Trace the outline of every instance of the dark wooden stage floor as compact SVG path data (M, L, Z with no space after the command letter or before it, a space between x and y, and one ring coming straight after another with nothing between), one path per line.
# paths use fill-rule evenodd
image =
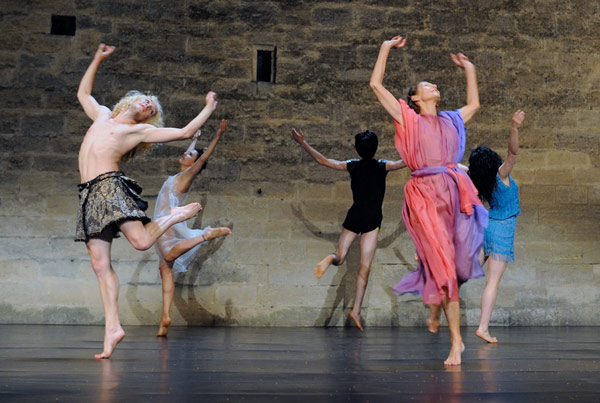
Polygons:
M127 335L111 360L93 360L93 354L100 351L103 328L96 326L48 326L0 325L0 401L72 401L76 402L147 401L220 401L363 402L441 401L456 402L475 401L498 402L600 401L600 327L543 327L493 328L502 344L488 346L474 336L474 328L462 328L466 346L462 367L445 369L442 363L449 349L449 335L445 327L439 335L431 335L423 328L370 328L361 333L353 328L172 328L168 340L154 337L155 327L126 327Z

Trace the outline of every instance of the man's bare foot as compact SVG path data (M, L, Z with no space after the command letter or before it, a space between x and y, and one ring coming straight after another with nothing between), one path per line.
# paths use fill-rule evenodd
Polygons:
M100 354L95 354L95 359L108 359L112 354L118 343L125 337L125 333L123 329L119 326L117 330L108 332L110 331L105 332L104 345L104 351Z
M427 323L428 331L434 334L436 334L439 332L440 322L439 318L434 319L430 318L428 318L426 322Z
M232 232L230 228L226 227L221 227L217 228L210 228L206 229L205 234L204 232L203 238L207 241L220 237L230 235Z
M326 256L321 262L319 262L315 268L314 273L315 277L320 279L327 269L331 264L333 260L331 255Z
M160 337L167 336L168 332L168 329L171 323L171 321L170 317L161 317L161 320L159 325L159 329L156 335L158 337Z
M461 354L464 350L464 344L461 342L460 344L454 343L453 344L450 352L448 358L444 361L444 365L454 366L459 365L461 365Z
M190 219L197 215L202 209L201 204L196 202L180 207L175 207L171 209L171 215L172 215L183 221Z
M363 331L363 328L360 322L360 317L356 315L355 315L353 311L351 311L349 315L349 317L353 320L354 324L358 327L360 331Z
M489 343L497 343L498 341L496 337L492 337L489 333L489 330L482 331L479 329L477 329L476 332L475 332L478 337Z

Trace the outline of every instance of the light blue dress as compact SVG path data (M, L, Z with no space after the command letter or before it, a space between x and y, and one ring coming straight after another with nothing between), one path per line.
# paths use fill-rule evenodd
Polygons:
M497 260L512 262L514 261L514 237L516 229L516 217L521 214L518 193L518 187L513 178L509 176L509 186L505 185L498 173L496 176L496 185L492 193L492 199L490 203L488 227L486 228L484 236L484 250L486 256L490 256Z

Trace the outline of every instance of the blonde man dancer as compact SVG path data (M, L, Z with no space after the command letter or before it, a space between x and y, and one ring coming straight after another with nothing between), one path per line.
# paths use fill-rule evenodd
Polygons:
M94 122L85 135L79 151L79 170L82 182L79 186L79 207L76 240L85 241L90 256L92 267L98 279L105 315L104 351L94 356L98 359L111 357L116 345L126 336L119 319L118 306L119 280L112 267L110 258L112 239L121 231L133 247L139 250L147 250L172 225L195 216L201 209L199 202L172 209L169 214L153 222L143 213L148 204L138 196L142 188L119 171L119 163L124 156L149 143L158 143L191 138L217 107L216 94L209 92L206 97L206 107L184 128L161 128L161 108L156 98L139 93L129 94L127 105L121 103L115 116L108 107L99 104L91 94L95 76L100 64L113 53L115 47L100 44L91 63L80 82L77 97L86 114Z

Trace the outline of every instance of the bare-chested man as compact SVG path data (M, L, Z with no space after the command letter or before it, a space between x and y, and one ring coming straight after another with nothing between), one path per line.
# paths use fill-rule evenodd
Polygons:
M137 183L121 173L118 165L122 158L131 156L151 143L166 142L191 138L217 107L216 94L210 91L206 97L206 107L183 129L162 127L162 110L156 97L130 91L112 110L99 104L91 94L95 76L99 66L114 51L115 47L100 44L91 63L80 82L77 97L85 112L93 121L83 140L79 153L79 169L82 182L79 186L79 205L76 240L85 241L91 260L92 267L97 276L105 314L104 350L94 358L109 358L117 345L125 335L119 320L118 309L119 280L111 265L110 255L112 240L121 231L136 250L145 250L151 247L170 226L193 217L202 209L199 203L193 203L172 209L169 214L153 222L144 214L148 204L139 196L141 189Z

